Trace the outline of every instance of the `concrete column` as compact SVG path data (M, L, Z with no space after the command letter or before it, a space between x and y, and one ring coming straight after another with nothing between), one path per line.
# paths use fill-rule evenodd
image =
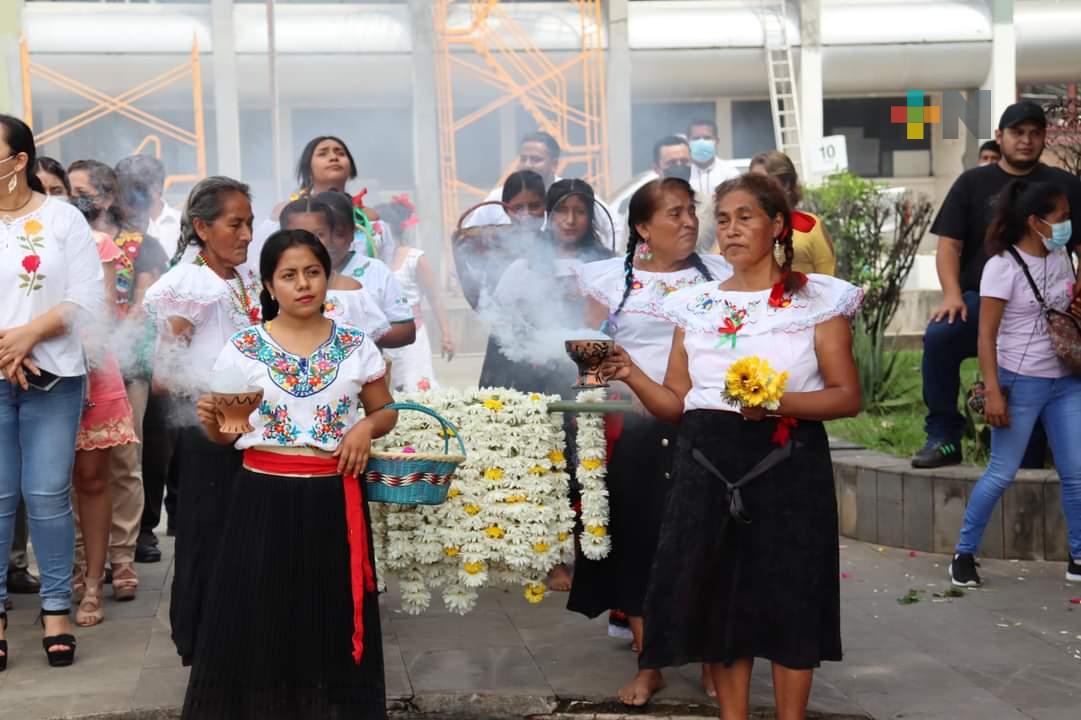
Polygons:
M803 182L814 185L821 179L809 172L809 160L811 153L823 136L823 86L821 32L821 0L800 0L800 33L801 37L798 100L799 104L802 158L800 160L803 171Z
M22 117L23 113L21 68L20 61L19 39L21 34L21 23L23 0L9 0L0 3L0 112Z
M412 48L412 63L413 119L415 203L422 231L418 241L433 260L441 265L450 260L443 257L444 240L450 229L442 227L442 204L438 118L438 89L436 76L434 22L431 3L427 0L409 0Z
M613 189L619 188L632 178L632 91L628 20L628 0L611 0L606 4L608 46L606 71L607 77L607 128L610 172L609 187Z
M237 82L237 65L235 49L233 16L234 0L211 0L212 63L214 92L215 127L217 152L215 173L239 179L242 174L238 93Z
M518 104L508 104L499 109L498 114L500 145L500 168L510 168L516 161L520 148L516 109Z
M1015 102L1017 90L1016 63L1016 34L1013 20L1014 10L1014 0L990 0L992 15L992 59L989 75L984 84L984 89L990 89L992 94L993 126L997 127L998 119L1007 106Z
M716 155L723 159L733 159L732 99L728 98L716 98L715 103L715 118L718 133Z
M282 167L282 177L278 180L283 187L277 189L280 197L287 197L294 191L296 182L294 172L301 151L294 146L293 117L293 105L283 100L280 105L279 114L280 142L279 149ZM301 142L307 142L306 138Z

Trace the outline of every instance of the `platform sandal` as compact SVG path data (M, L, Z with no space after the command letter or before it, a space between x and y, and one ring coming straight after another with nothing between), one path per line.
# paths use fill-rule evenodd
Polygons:
M104 576L96 579L86 576L84 581L85 585L84 592L77 609L75 619L75 624L80 627L88 627L98 625L104 620L103 597Z
M76 638L70 633L56 635L43 637L42 642L48 663L52 667L63 667L73 665L76 646ZM42 610L39 617L43 630L45 626L44 616L51 616L70 615L70 609L52 611L48 610ZM54 646L61 646L65 649L52 651L49 649Z

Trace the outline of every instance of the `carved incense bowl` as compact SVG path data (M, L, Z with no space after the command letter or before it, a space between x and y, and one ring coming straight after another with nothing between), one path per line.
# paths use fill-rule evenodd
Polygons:
M577 389L601 388L608 387L606 380L599 371L603 361L611 355L616 344L610 339L565 340L565 348L568 355L577 366L578 370L577 382L573 387Z
M222 433L231 434L242 434L250 432L254 429L249 420L250 416L258 407L263 397L263 389L258 389L242 393L221 393L215 392L211 394L215 402L215 406L221 414L220 429Z

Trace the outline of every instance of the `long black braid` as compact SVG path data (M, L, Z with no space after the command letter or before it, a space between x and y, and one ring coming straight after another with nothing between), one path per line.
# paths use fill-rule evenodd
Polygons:
M624 263L625 285L622 298L612 316L618 315L624 307L632 290L634 279L634 271L633 262L638 245L645 242L637 230L637 225L647 221L655 212L657 205L657 197L663 188L672 186L677 187L687 193L693 204L696 194L686 181L676 178L665 178L651 181L637 190L629 201L628 218L628 244ZM695 252L686 259L708 282L715 279L701 257Z

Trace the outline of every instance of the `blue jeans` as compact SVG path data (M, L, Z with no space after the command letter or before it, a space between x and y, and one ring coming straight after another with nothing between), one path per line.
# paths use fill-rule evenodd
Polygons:
M69 609L71 604L71 587L74 556L74 523L70 494L77 432L84 403L85 376L61 379L48 393L31 388L25 391L9 382L0 380L0 604L7 596L7 568L20 494L24 498L31 539L41 574L41 609L52 611Z
M952 325L946 319L929 323L923 339L924 351L922 359L923 399L928 411L925 422L925 430L929 441L960 444L965 426L964 416L958 411L958 398L960 390L960 366L965 359L977 356L977 344L980 298L978 292L970 291L962 294L968 315L967 321L962 321L958 315Z
M960 446L966 423L964 416L958 411L958 397L960 390L960 368L963 361L977 356L977 349L980 297L978 292L970 291L962 295L968 314L968 321L962 321L958 316L951 325L946 319L928 324L923 340L924 349L922 360L923 399L928 411L925 421L925 431L929 442L950 443ZM1042 423L1038 422L1020 466L1026 468L1044 468L1047 443Z
M1042 420L1052 451L1056 468L1060 478L1063 510L1067 521L1069 550L1073 558L1081 560L1081 445L1076 438L1077 428L1081 426L1081 378L1074 376L1050 379L1020 375L999 369L1000 386L1008 393L1007 403L1010 425L1005 428L992 428L991 456L987 469L973 489L966 510L964 523L956 549L957 553L977 553L984 530L996 504L1015 477L1037 419Z

